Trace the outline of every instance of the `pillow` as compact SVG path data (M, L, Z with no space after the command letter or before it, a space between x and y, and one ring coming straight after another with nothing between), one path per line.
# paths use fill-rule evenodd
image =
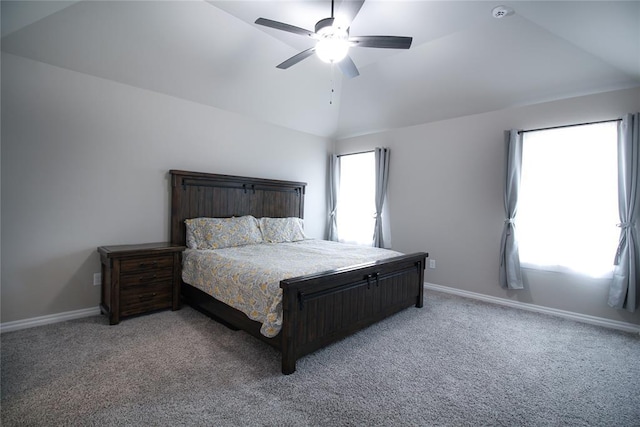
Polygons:
M293 242L303 240L306 238L303 230L303 219L295 217L283 218L259 218L260 229L262 233L262 237L265 242L272 243Z
M221 218L197 218L185 220L186 228L186 243L188 248L193 249L218 249L229 247L251 244L262 243L262 236L259 228L257 219L252 216L241 216L243 217Z

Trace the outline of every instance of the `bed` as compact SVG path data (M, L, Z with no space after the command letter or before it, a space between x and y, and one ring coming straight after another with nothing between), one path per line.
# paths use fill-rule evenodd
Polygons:
M297 359L351 334L410 306L422 307L425 260L428 254L422 252L407 255L394 253L392 257L293 277L284 277L278 282L281 293L281 313L276 334L265 334L263 322L252 319L241 311L215 298L200 288L182 281L181 294L184 302L232 328L242 330L280 350L282 354L282 374L295 373ZM173 244L187 245L186 220L197 218L229 218L233 217L274 218L303 218L306 183L175 170L171 170L171 240Z

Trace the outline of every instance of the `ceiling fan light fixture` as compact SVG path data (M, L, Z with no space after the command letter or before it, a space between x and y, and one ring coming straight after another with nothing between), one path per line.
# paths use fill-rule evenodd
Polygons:
M275 67L279 69L287 69L316 53L321 60L328 63L338 63L341 73L349 79L359 75L356 65L348 54L350 47L397 49L410 49L413 37L389 36L382 35L350 37L349 32L351 23L360 10L365 0L341 0L337 18L334 14L334 0L331 0L331 16L317 21L314 32L309 30L285 23L264 18L258 18L254 23L267 27L307 37L316 40L316 45L300 52L286 60Z
M340 27L332 26L326 26L317 33L319 40L316 45L315 50L318 57L324 62L331 63L335 63L339 62L346 57L349 49L348 32Z

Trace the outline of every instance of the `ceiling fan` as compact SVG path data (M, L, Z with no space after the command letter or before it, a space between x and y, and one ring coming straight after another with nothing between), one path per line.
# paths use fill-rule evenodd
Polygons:
M321 60L330 63L337 63L343 74L349 78L358 76L359 72L355 64L348 54L349 47L387 48L392 49L409 49L412 42L412 37L391 36L349 36L350 24L362 7L364 0L357 0L351 1L343 0L340 11L349 16L351 22L345 23L337 22L334 16L334 0L331 0L331 17L322 19L316 23L314 32L309 30L284 23L263 18L258 18L255 22L256 24L309 37L317 40L316 45L299 53L279 64L277 68L286 69L316 53Z

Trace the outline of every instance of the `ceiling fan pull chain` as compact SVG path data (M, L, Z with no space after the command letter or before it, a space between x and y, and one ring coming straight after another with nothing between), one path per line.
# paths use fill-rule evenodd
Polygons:
M333 98L335 90L334 89L334 76L335 64L333 63L331 63L331 69L330 88L330 97L329 104L332 105L333 103Z

